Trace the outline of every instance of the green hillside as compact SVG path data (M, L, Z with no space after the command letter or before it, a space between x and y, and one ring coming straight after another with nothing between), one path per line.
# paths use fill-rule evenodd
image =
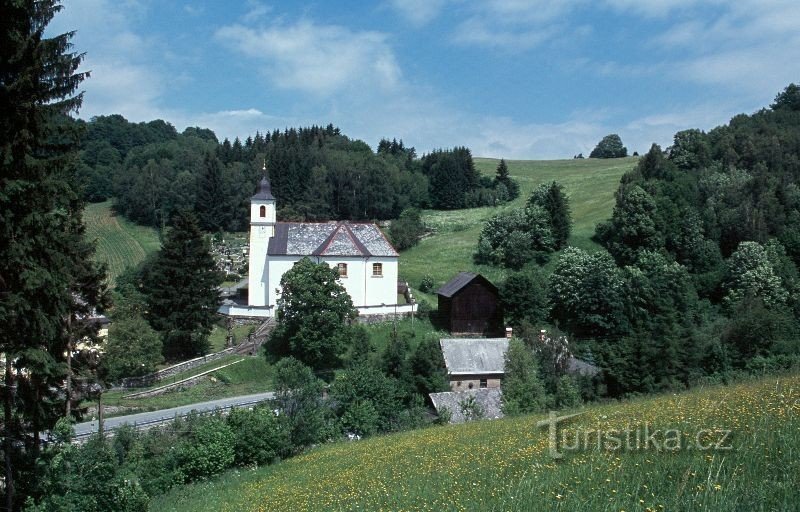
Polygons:
M129 266L134 266L143 260L149 254L156 251L161 247L157 232L152 228L137 225L120 216L114 214L110 201L88 204L83 215L86 226L86 234L88 239L97 241L97 249L96 256L98 260L107 264L110 285L114 284L116 278Z
M416 288L425 274L433 276L436 288L445 282L458 271L469 270L480 272L492 280L499 281L504 277L504 270L496 267L474 264L472 257L475 250L483 222L503 208L522 206L534 188L539 184L556 180L562 184L570 198L573 220L573 231L569 244L586 249L597 247L590 239L597 223L610 217L614 202L614 195L622 175L635 166L637 158L603 160L597 159L579 159L544 161L507 161L510 173L520 184L521 195L509 205L450 211L425 211L422 216L426 226L434 230L433 234L423 240L416 246L402 253L400 260L400 276ZM482 158L475 158L475 164L482 173L493 177L499 160Z
M428 510L531 510L607 511L720 510L795 510L800 498L797 476L800 471L800 375L727 385L589 408L560 427L558 448L565 456L557 461L550 456L548 430L537 425L544 415L431 428L350 443L343 442L320 447L287 461L260 469L230 472L213 482L180 487L150 504L153 511L207 511ZM628 441L613 443L611 437L624 438ZM597 431L604 433L599 448Z

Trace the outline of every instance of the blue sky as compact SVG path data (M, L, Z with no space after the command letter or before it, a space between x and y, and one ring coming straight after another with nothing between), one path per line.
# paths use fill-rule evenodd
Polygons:
M51 32L76 30L75 49L87 53L84 68L93 74L83 85L86 95L80 117L118 113L135 122L163 118L180 129L194 125L212 128L221 139L302 125L334 123L348 135L375 146L382 137L399 137L422 153L435 148L467 145L475 156L545 159L587 154L604 134L618 133L631 151L646 151L653 141L667 147L676 131L688 128L711 129L738 113L765 108L788 83L800 81L800 3L795 0L404 0L299 2L140 0L65 0L65 8L50 25Z

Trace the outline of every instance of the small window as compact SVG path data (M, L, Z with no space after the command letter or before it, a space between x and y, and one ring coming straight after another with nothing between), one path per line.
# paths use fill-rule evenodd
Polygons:
M473 381L472 383L471 381L468 385L468 389L473 389L474 385Z
M345 263L339 263L337 266L340 278L341 277L347 277L347 264Z
M480 379L480 388L487 388L488 386L488 380L486 379Z
M261 207L260 205L260 217L264 218L265 216L266 218L266 206L262 205Z
M382 276L382 263L373 263L372 268L372 273L373 277Z

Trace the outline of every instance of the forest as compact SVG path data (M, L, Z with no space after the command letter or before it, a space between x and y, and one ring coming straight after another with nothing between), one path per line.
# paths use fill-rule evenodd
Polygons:
M402 141L382 139L374 152L366 143L349 138L331 124L325 127L290 128L240 139L219 141L210 129L191 127L180 133L169 123L159 120L134 124L117 114L78 122L84 133L79 154L79 174L86 201L97 202L114 197L117 211L135 222L161 229L170 224L179 210L194 210L203 229L210 232L245 230L249 224L249 199L266 166L277 201L279 218L286 221L351 220L380 220L397 218L407 208L449 209L498 204L513 198L513 189L502 182L485 178L475 169L470 151L462 147L436 151L418 158L414 148L406 147Z
M508 319L532 339L540 325L567 333L577 354L602 368L604 376L594 392L612 396L683 388L709 379L725 381L736 374L781 371L797 365L800 360L800 276L800 88L793 84L778 95L772 105L751 115L737 115L727 124L706 132L694 129L675 133L673 145L665 149L654 144L633 170L622 176L611 218L598 224L593 238L603 248L594 252L568 246L546 267L554 248L555 224L569 222L569 206L556 183L538 187L524 209L505 211L484 225L475 259L521 271L510 274L500 290ZM523 262L518 255L528 253Z

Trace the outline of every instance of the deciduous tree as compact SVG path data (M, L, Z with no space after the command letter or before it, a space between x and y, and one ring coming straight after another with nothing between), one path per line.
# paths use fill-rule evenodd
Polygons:
M317 370L339 367L341 357L350 344L353 332L349 323L357 315L351 299L342 285L338 282L339 274L325 263L317 264L304 257L281 277L281 291L277 306L277 324L267 343L267 357L273 359L290 355Z

